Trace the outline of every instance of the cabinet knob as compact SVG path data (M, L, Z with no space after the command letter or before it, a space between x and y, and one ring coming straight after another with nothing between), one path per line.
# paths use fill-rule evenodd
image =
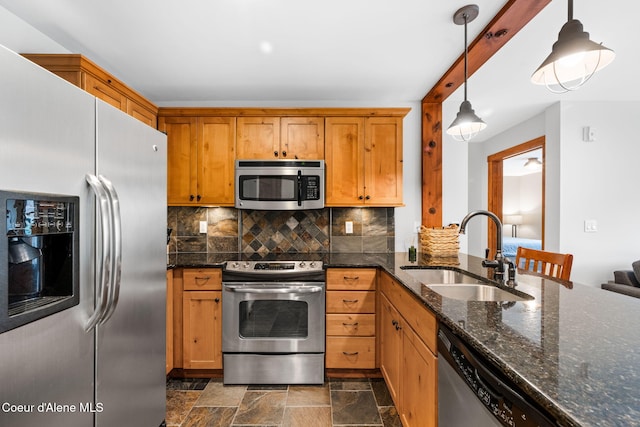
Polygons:
M219 303L220 302L220 298L216 298L214 299L215 303Z
M283 157L286 157L287 156L287 152L285 151L282 152Z
M368 194L365 198L367 200L369 200L371 198Z
M201 199L201 195L197 195L197 201L200 201Z
M363 200L364 197L361 195L357 198L360 200Z
M190 201L193 201L194 200L194 196L192 195L190 195L189 198Z
M278 157L278 151L274 151L274 156L277 157Z

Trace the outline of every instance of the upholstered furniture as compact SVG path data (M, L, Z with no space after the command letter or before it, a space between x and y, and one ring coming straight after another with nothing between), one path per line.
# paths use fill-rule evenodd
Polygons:
M638 298L640 298L640 260L639 260L632 263L632 270L624 270L614 271L614 281L610 281L600 286L604 289Z

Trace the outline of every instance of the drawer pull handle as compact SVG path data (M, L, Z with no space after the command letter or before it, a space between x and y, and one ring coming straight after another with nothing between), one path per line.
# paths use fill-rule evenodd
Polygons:
M347 276L343 276L343 279L346 280L359 280L359 276L351 277Z
M343 326L358 326L359 323L358 322L352 323L344 323L343 321Z
M359 352L348 352L342 351L343 355L348 356L354 356L359 354Z
M195 279L197 281L207 281L212 277L208 276L203 276L205 277L200 276L196 276Z
M352 300L343 299L343 302L346 303L356 303L360 300L356 299Z

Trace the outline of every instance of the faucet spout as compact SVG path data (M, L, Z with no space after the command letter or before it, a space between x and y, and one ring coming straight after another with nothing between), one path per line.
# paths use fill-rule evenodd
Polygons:
M502 224L498 216L493 213L489 211L483 210L477 210L469 213L464 217L460 224L459 231L460 234L465 234L467 224L471 218L480 215L486 216L491 219L495 223L496 229L496 253L495 260L502 260L503 257L502 252Z
M494 278L499 281L504 281L505 264L509 265L509 281L514 283L515 273L515 268L512 268L513 264L502 255L502 224L499 218L492 212L484 210L477 210L469 213L464 217L460 224L459 231L460 234L465 234L467 224L471 218L480 215L486 216L494 222L496 227L496 253L493 261L486 259L482 262L482 266L494 269Z

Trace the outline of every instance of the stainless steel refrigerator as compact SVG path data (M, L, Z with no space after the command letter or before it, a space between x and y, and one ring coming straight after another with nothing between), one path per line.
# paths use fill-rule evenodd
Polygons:
M165 413L166 171L166 136L139 122L14 53L0 45L0 190L59 194L79 197L79 304L0 334L0 426L114 426L157 427L163 422ZM121 241L120 283L116 306L108 320L89 330L88 323L100 302L100 261L104 253L100 204L87 180L87 176L104 177L113 184L119 198ZM114 262L112 276L118 274Z

